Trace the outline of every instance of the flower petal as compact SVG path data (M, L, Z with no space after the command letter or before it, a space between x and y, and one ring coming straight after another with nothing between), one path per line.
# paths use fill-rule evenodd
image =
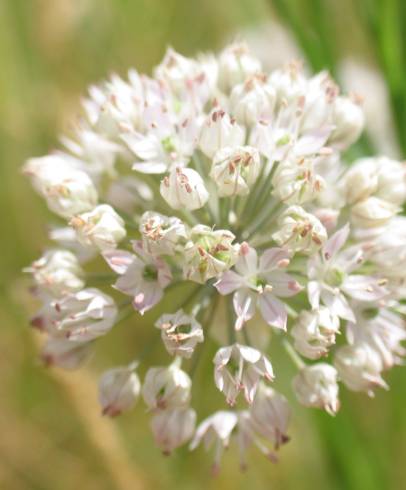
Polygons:
M286 330L287 318L287 314L284 303L279 300L272 295L272 293L265 292L259 296L259 307L262 315L265 321L270 325L279 329Z
M244 324L248 321L253 317L255 313L256 301L256 293L244 288L245 289L240 289L235 292L233 298L233 302L234 308L237 318L235 325L236 330L240 330Z

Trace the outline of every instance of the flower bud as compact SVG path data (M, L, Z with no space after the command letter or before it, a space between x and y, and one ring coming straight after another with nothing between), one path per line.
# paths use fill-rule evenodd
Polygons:
M209 194L199 173L192 169L179 167L173 167L169 174L161 181L160 190L161 195L172 208L177 210L182 209L195 210L203 207L209 198Z
M198 67L198 65L195 60L187 58L183 56L171 48L168 48L162 61L155 69L155 76L159 79L165 80L175 93L185 89L185 81L192 79Z
M300 403L308 407L314 407L324 409L331 415L335 415L339 408L337 376L337 371L333 366L323 363L319 363L304 367L300 372L293 380L293 388Z
M253 402L252 406L250 407L251 423L255 431L260 435L273 443L275 449L288 442L289 438L287 435L287 431L290 420L291 412L289 405L285 397L270 387L265 386L263 383L260 383L259 388Z
M142 390L142 394L145 402L148 407L153 410L157 409L162 410L177 408L186 406L190 400L191 381L187 373L180 369L180 362L176 360L168 367L159 367L151 368L147 371Z
M243 390L247 402L251 404L253 402L256 391L261 378L264 378L270 381L274 378L272 366L268 360L261 352L254 348L237 344L221 348L217 352L213 360L215 367L215 382L218 389L226 395L226 400L231 406L235 404L237 398L240 391Z
M355 162L346 173L344 179L344 190L346 194L346 200L348 204L353 204L367 198L376 192L378 184L378 178L376 170L376 166L373 158L364 158Z
M383 368L383 363L379 353L375 351L372 347L365 343L360 343L353 345L347 345L339 348L335 353L334 364L343 383L352 391L365 391L370 397L374 396L373 389L376 387L388 388L381 375Z
M306 212L301 206L290 206L281 216L278 221L279 230L271 236L278 245L287 249L293 252L299 252L308 255L314 255L327 240L327 233L324 227L318 219L313 215Z
M115 249L120 241L126 237L126 231L124 225L124 221L115 211L110 205L104 204L96 207L90 212L73 217L70 222L71 226L75 229L78 241L83 245L88 246L94 246L102 251Z
M31 176L35 187L46 200L50 210L64 218L70 218L77 214L91 210L97 203L97 192L92 181L86 173L73 166L67 164L61 157L55 156L51 156L30 160L25 166L24 171L27 175Z
M269 82L275 89L278 104L284 103L291 103L298 100L306 94L307 85L305 77L303 76L301 63L296 62L291 62L286 67L272 71L269 77Z
M196 414L193 409L181 408L176 408L171 410L163 410L155 413L151 421L151 426L155 441L165 455L169 455L173 450L186 443L192 436L195 428Z
M138 398L140 391L140 380L135 372L136 364L130 364L129 366L113 368L103 373L99 382L99 399L102 409L103 415L107 415L113 417L118 415L133 408Z
M41 358L47 366L56 366L68 370L73 370L78 368L86 362L92 353L92 345L89 343L78 342L72 341L63 337L56 337L50 336L41 351Z
M150 211L146 211L142 216L140 222L140 233L142 234L143 246L148 253L155 255L174 255L176 251L177 246L182 239L186 239L186 231L185 226L180 219L173 217L168 217L161 214Z
M190 358L197 344L204 341L203 330L201 326L194 317L186 314L185 314L182 309L173 314L163 314L154 325L161 329L161 336L167 350L172 355L177 355L186 358Z
M254 148L247 145L242 147L225 147L217 151L214 157L210 176L216 183L220 197L228 197L238 195L247 195L249 191L259 176L261 166L261 162L259 152Z
M302 204L314 200L323 189L325 185L324 179L315 172L313 162L310 158L301 158L299 159L290 159L280 162L276 170L272 179L273 188L273 194L282 201L288 204Z
M65 337L73 341L87 342L105 334L112 328L115 322L117 314L117 309L112 298L98 290L94 288L88 288L64 297L55 303L55 308L60 315L59 319L54 322L55 331L65 334Z
M389 202L399 206L403 204L406 200L406 165L404 162L400 162L384 157L380 157L376 159L378 170L378 186L376 196Z
M222 109L215 108L208 117L202 127L199 140L199 146L202 152L208 157L212 159L217 151L222 148L227 146L231 147L243 145L245 140L245 131L243 127L239 125Z
M267 118L271 116L275 104L276 94L275 89L267 82L264 75L257 74L244 82L234 87L231 93L230 100L230 105L231 111L238 123L248 126L252 126L262 118Z
M364 113L360 104L352 100L349 97L337 96L333 104L332 116L332 123L335 127L328 141L329 144L344 151L347 148L358 139L362 132L365 124L365 118Z
M294 346L297 351L304 356L310 359L317 359L328 354L328 350L335 342L335 335L338 333L340 325L339 318L331 314L328 308L321 307L317 310L308 311L304 310L300 313L294 326L291 331L291 335L295 338Z
M67 294L81 290L84 286L83 275L83 271L75 255L71 252L67 250L49 250L39 259L33 262L30 267L24 270L31 273L37 285L43 290L55 297L60 297Z
M219 74L218 85L222 91L228 93L232 88L234 86L245 81L245 79L261 71L261 65L259 60L250 54L248 47L245 43L234 43L226 48L219 56Z
M351 212L351 219L353 224L358 227L362 228L379 227L387 224L390 219L395 216L398 211L398 207L391 203L377 197L372 196L359 202L352 207Z
M184 274L185 278L203 284L209 279L217 276L234 265L238 257L238 245L233 245L232 243L235 237L232 233L226 230L217 230L213 231L210 227L202 225L196 225L190 232L189 240L186 245L184 251L185 260L184 269Z
M238 417L235 412L227 411L218 411L207 418L200 423L190 444L190 450L194 450L203 441L205 448L209 450L210 446L215 446L215 459L213 464L212 473L217 474L219 470L221 458L223 451L228 448L231 436L238 422Z

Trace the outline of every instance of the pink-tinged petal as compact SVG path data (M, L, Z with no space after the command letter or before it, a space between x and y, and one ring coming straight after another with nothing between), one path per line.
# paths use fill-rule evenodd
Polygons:
M375 301L382 298L388 294L388 290L385 288L380 279L374 278L369 276L357 275L349 275L344 281L341 288L346 294L359 301Z
M220 348L217 352L213 360L214 365L215 363L216 369L223 367L229 362L233 349L233 346L228 346L226 347Z
M263 317L266 322L271 326L284 330L286 330L287 320L287 314L284 303L279 300L272 295L272 293L265 292L259 296L258 302L260 310Z
M244 387L244 394L247 402L251 405L254 399L257 389L260 377L260 375L254 368L250 366L245 371L243 375L242 384Z
M350 232L350 228L348 223L339 230L332 235L328 240L322 249L322 253L325 260L329 260L340 250L347 240Z
M237 316L235 326L236 330L240 330L244 324L248 321L253 317L255 313L256 301L256 293L247 289L239 289L234 293L233 300L234 309Z
M257 270L258 262L258 258L256 250L245 242L240 245L240 247L238 260L235 266L236 271L243 276L251 276L256 274Z
M238 349L242 358L246 361L250 363L255 363L259 361L261 357L261 352L256 349L249 346L242 345L238 345Z
M102 253L103 258L105 259L107 263L113 271L120 275L125 273L132 262L134 261L135 257L132 253L122 250L115 250L111 251L106 251Z
M163 291L156 283L152 283L148 284L144 283L142 288L139 288L139 292L136 293L133 300L133 305L136 310L142 315L153 307L161 300L163 295Z
M328 139L333 129L333 126L325 126L312 131L305 134L300 138L299 138L294 147L294 152L298 155L307 155L316 153L324 146Z
M336 263L339 269L349 274L356 269L360 267L364 260L364 252L360 245L355 245L347 248L341 252L337 258L337 262Z
M159 258L156 260L156 264L158 276L158 283L161 288L165 288L166 287L171 283L173 277L170 269L166 262Z
M307 286L308 292L308 297L310 304L313 309L317 309L319 307L320 303L320 297L321 291L320 284L316 281L309 281Z
M347 301L343 294L338 291L336 293L326 290L322 290L321 295L321 299L323 303L330 311L332 315L335 315L343 319L347 320L351 322L355 322L355 318L354 314Z
M259 264L259 268L262 273L281 267L285 266L287 260L289 260L290 255L288 251L282 248L275 247L265 250L260 259Z
M243 278L239 275L233 271L227 271L222 274L220 278L214 285L214 286L221 295L227 295L242 287L244 283Z
M300 292L303 288L292 276L282 271L277 270L269 273L265 275L266 280L272 287L272 293L277 296L284 297L290 297L295 295Z

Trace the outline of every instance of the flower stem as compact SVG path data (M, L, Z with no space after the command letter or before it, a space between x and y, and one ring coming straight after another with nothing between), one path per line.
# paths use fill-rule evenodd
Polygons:
M292 361L299 370L302 370L306 365L291 344L286 338L282 338L282 344L284 347L287 353Z

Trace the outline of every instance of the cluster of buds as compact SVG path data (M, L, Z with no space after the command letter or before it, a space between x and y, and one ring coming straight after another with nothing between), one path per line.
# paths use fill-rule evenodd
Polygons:
M307 79L298 62L266 74L244 43L234 43L217 56L203 55L191 60L170 49L151 78L131 70L126 81L115 75L101 85L91 87L74 134L63 138L64 148L50 155L29 160L22 169L53 213L66 222L49 234L54 244L26 270L36 284L32 289L42 304L31 323L48 337L41 353L45 362L67 369L79 368L90 356L98 340L130 313L145 316L154 327L145 331L146 346L119 367L112 367L101 376L98 392L103 415L116 416L133 408L141 395L150 412L153 436L165 455L186 443L193 450L202 442L215 453L213 472L218 472L222 451L233 441L240 449L242 469L246 467L246 449L254 445L273 462L280 447L288 441L290 410L287 398L270 387L279 370L269 358L269 342L277 344L298 369L291 386L299 404L324 410L333 416L339 409L339 385L372 395L376 387L387 387L382 375L405 357L406 219L400 215L406 200L406 164L380 156L361 159L349 166L344 151L362 134L364 117L358 100L341 94L327 72ZM224 405L196 426L199 415L193 408L193 390L205 390L210 380L191 383L204 358L201 354L207 344L216 350L211 368L215 387L224 395ZM147 354L160 339L163 356L173 358L161 366L149 367ZM142 383L138 374L146 365L146 373Z

